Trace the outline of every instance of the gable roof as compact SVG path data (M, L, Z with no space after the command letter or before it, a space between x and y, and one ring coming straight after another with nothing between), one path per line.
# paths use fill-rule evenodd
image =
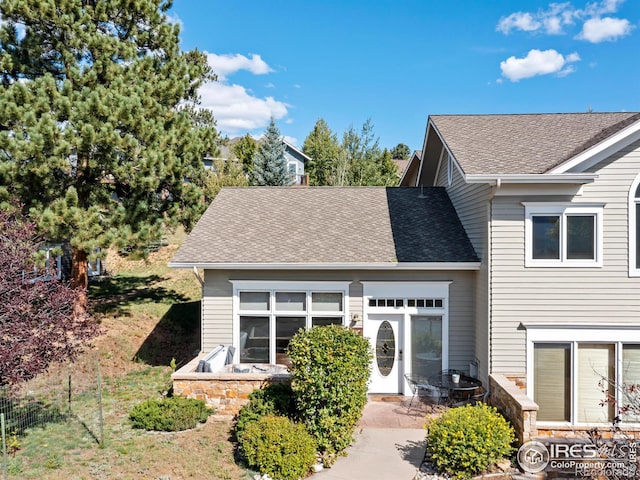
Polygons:
M560 165L634 123L640 120L640 112L626 112L622 113L576 113L542 114L454 115L430 115L429 125L434 127L440 140L444 142L465 175L493 175L543 174ZM426 142L433 141L428 130Z
M273 187L224 187L214 200L169 264L173 267L226 268L361 268L392 268L400 265L454 263L465 269L475 269L478 259L445 190L440 188L358 187L312 187L296 189Z
M401 175L399 183L400 186L415 186L417 179L421 162L423 157L422 150L415 150L412 154L410 158Z
M283 139L284 146L285 144L285 149L288 150L291 155L296 156L304 163L311 161L311 158L299 149L287 141Z

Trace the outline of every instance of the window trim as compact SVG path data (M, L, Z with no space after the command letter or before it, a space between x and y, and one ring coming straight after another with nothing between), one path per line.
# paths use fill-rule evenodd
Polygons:
M526 393L529 398L534 399L534 347L536 343L547 343L570 344L571 352L571 408L570 421L538 421L539 426L548 427L560 426L564 427L594 425L610 425L610 422L598 424L592 422L586 423L577 421L578 415L578 385L576 371L578 367L577 346L582 343L601 344L615 344L615 352L616 401L619 402L622 370L622 346L626 344L640 344L640 328L631 328L627 325L577 326L571 326L557 327L549 325L529 325L525 327L527 331L526 348ZM626 426L640 426L640 422L624 422Z
M525 208L525 267L562 267L566 268L577 267L603 267L603 220L604 204L584 204L568 203L564 204L534 203L522 203ZM533 232L532 217L544 215L558 215L560 219L560 256L559 260L551 259L533 259ZM594 259L567 259L567 226L566 217L571 216L579 216L581 215L588 216L593 215L595 232L594 237Z
M639 238L636 238L637 224L640 220L637 218L636 209L636 205L640 205L640 197L636 197L635 193L640 184L640 174L638 174L632 183L629 190L628 199L628 243L629 277L640 277L640 268L636 268L637 257L636 259L637 244L640 240Z
M310 328L314 317L343 317L343 325L348 325L350 319L349 310L349 282L326 282L318 281L314 282L268 281L236 281L232 280L233 290L232 309L233 307L232 345L236 347L240 345L240 316L269 317L269 346L269 364L276 364L275 331L277 317L296 317L305 316L306 328ZM343 312L313 312L312 307L312 293L343 293ZM276 306L276 292L306 292L306 308L305 312L291 311L277 311ZM240 291L269 292L270 303L268 311L240 311ZM234 355L234 362L240 362L240 349L236 348Z

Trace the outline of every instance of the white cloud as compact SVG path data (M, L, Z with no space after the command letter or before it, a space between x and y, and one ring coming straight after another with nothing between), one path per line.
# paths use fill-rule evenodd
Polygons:
M623 2L624 4L624 0L603 0L599 2L594 2L587 4L585 8L582 12L587 16L599 16L605 14L618 12L617 11Z
M171 24L175 24L179 25L181 33L182 32L184 31L184 24L180 17L174 12L170 13L172 14L166 14L167 22Z
M547 33L556 35L563 33L563 27L562 29L563 23L562 18L557 16L552 16L544 19L544 26Z
M582 32L577 38L594 41L590 38L600 39L595 41L612 40L629 33L631 29L628 19L600 19L600 16L616 12L625 0L602 0L588 3L581 9L574 7L570 2L558 3L550 3L547 9L541 9L536 12L516 12L500 18L496 30L506 34L519 30L532 33L545 33L551 35L565 34L565 28L578 22L585 22Z
M533 31L537 30L541 27L541 23L533 18L532 13L520 12L516 12L500 19L496 29L506 34L510 33L513 30Z
M528 52L527 57L519 58L512 56L500 63L502 75L513 82L539 75L554 74L561 76L566 76L574 71L574 67L568 64L581 60L577 53L571 53L565 57L557 51L552 49L543 51L533 49Z
M613 41L623 36L630 34L633 27L628 20L610 17L602 18L591 18L584 23L582 31L576 38L585 40L594 43L599 43L605 41Z
M293 137L285 135L283 137L285 141L294 146L297 147L297 143L298 141L296 137Z
M250 58L240 54L229 54L219 55L208 52L207 59L209 65L217 76L219 80L225 80L228 75L235 73L241 70L245 70L257 75L267 74L273 71L266 62L262 60L261 55L251 54Z
M287 115L287 104L274 99L273 97L259 98L250 94L245 87L236 84L230 85L218 82L211 82L202 86L199 91L201 98L201 107L211 110L217 122L217 126L222 133L232 135L248 130L265 127L269 122L270 118L281 119Z
M244 86L228 82L228 77L234 73L244 70L256 75L261 75L273 72L272 68L257 54L252 54L248 57L240 54L233 54L219 55L207 52L207 61L218 77L218 81L207 83L200 87L199 92L202 107L211 110L217 123L217 128L224 134L232 136L268 126L271 117L277 120L287 117L289 105L270 96L260 98ZM273 83L267 83L266 88L273 88Z

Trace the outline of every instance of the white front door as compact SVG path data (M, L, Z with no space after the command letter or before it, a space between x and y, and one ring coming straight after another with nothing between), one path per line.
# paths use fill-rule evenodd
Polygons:
M396 394L402 392L401 384L403 371L402 360L403 338L402 325L404 316L389 314L369 314L363 325L364 329L363 335L369 339L374 354L369 392L374 393L391 393Z

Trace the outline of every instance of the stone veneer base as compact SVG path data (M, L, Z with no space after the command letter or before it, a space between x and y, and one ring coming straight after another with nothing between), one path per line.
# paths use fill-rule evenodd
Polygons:
M208 406L215 408L217 415L226 416L236 415L244 405L248 403L248 398L252 391L276 383L290 383L290 374L246 373L200 373L195 371L199 361L205 354L201 354L186 365L175 372L171 376L174 394L188 398L203 399Z

